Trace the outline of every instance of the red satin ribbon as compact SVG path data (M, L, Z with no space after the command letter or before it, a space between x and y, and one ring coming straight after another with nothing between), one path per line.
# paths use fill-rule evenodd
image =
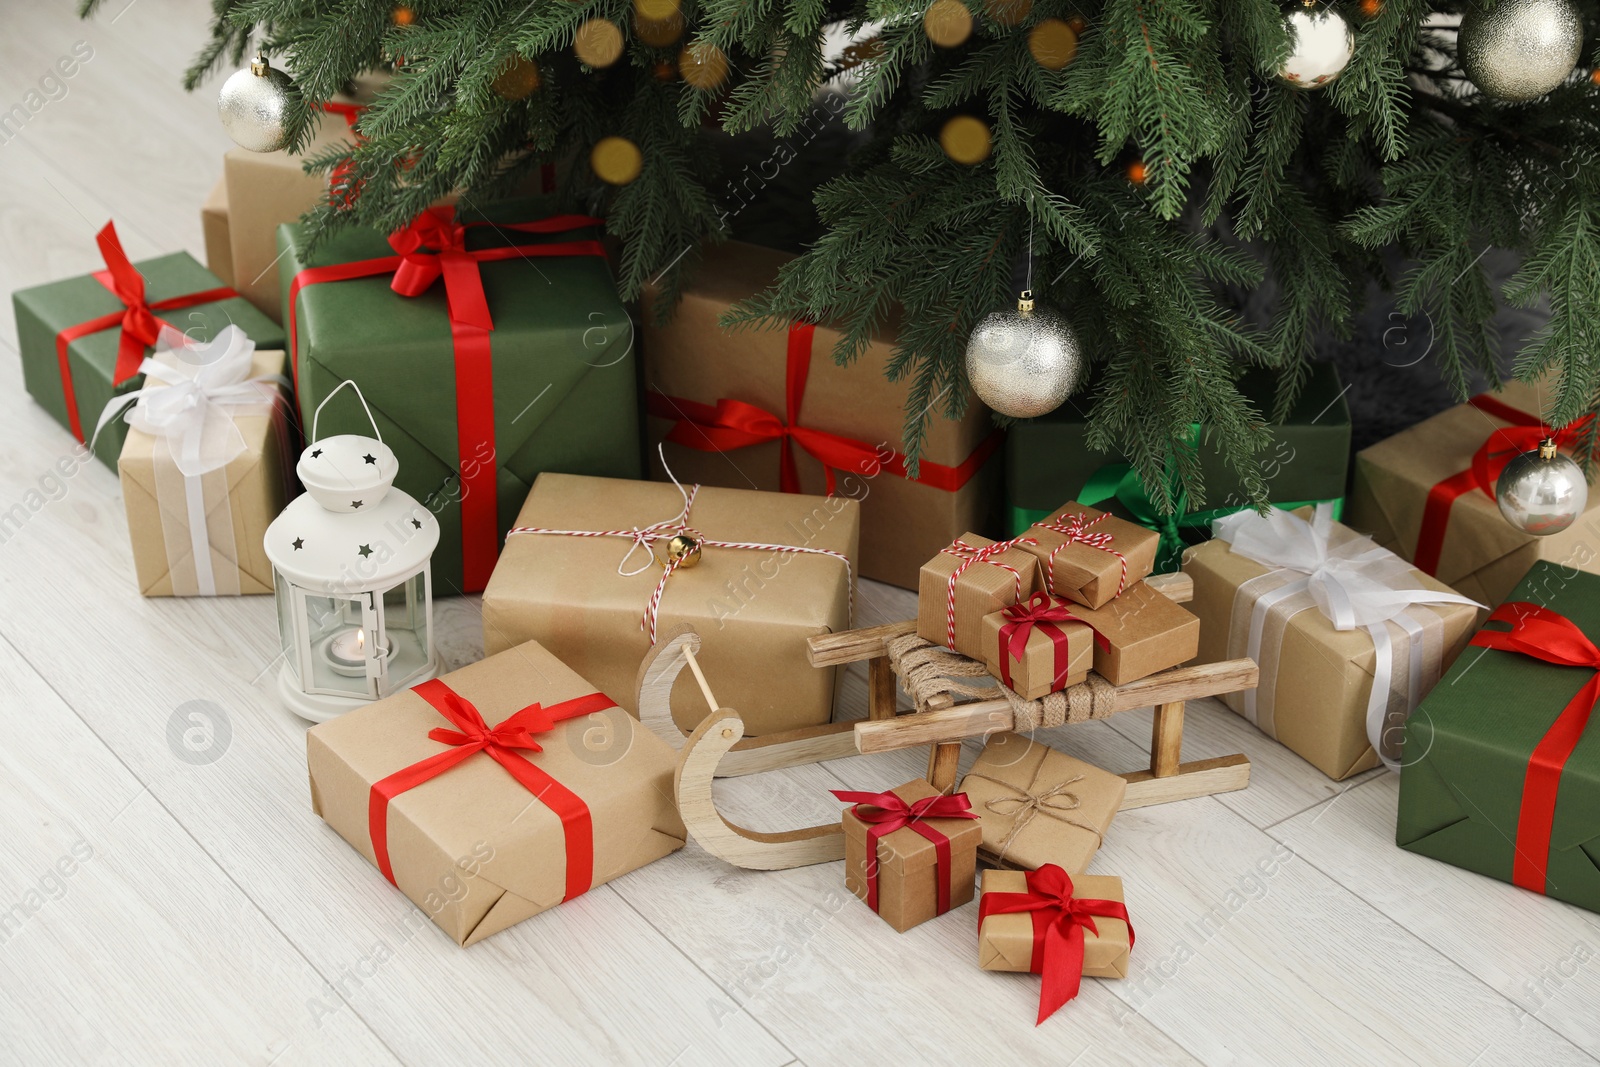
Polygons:
M808 323L793 323L788 330L784 419L747 402L724 398L711 405L650 391L646 400L652 416L676 420L664 440L699 451L727 452L774 440L780 441L780 490L787 493L800 493L799 473L793 447L795 443L824 466L826 493L835 493L835 470L864 472L882 469L900 478L908 478L905 455L891 450L886 457L877 447L866 442L800 425L800 414L812 359L815 325ZM922 461L916 482L952 493L966 484L1004 441L1003 431L995 430L957 467Z
M1466 403L1492 417L1512 425L1493 430L1476 452L1468 469L1440 481L1431 488L1426 501L1413 562L1416 567L1432 576L1436 576L1450 514L1455 500L1476 488L1494 499L1496 484L1506 465L1516 456L1535 449L1544 438L1553 436L1559 446L1567 446L1575 441L1589 421L1587 417L1553 433L1537 418L1521 411L1488 394L1479 394Z
M1035 592L1028 600L1002 609L1008 621L1001 626L998 638L1002 682L1008 687L1013 687L1010 661L1022 661L1031 632L1037 627L1049 637L1053 645L1054 676L1051 689L1057 690L1063 687L1064 681L1070 672L1070 639L1060 624L1070 621L1086 622L1073 613L1067 601L1042 592ZM1109 641L1090 625L1095 640L1102 648L1109 648Z
M155 315L156 311L175 310L235 297L239 294L231 288L221 287L152 302L146 300L144 279L125 254L112 223L108 222L95 237L108 270L93 273L93 277L121 301L125 308L60 331L56 337L56 351L70 430L79 442L85 442L69 361L69 345L80 338L120 326L121 332L112 378L113 388L137 376L145 350L156 343L161 325L171 325Z
M866 847L867 904L875 913L879 907L879 889L877 848L880 838L907 826L935 846L936 914L944 914L950 908L950 880L952 876L952 856L949 838L923 821L930 818L978 819L964 793L932 796L908 803L893 792L878 793L834 790L832 794L840 801L853 804L852 813L868 825Z
M396 256L302 269L292 280L289 291L290 362L298 393L297 295L305 286L392 273L391 289L404 297L418 297L442 277L449 311L455 367L455 389L463 544L463 591L481 591L486 585L499 549L494 397L490 332L494 327L480 273L482 263L533 257L605 256L603 246L595 239L467 250L466 231L484 226L530 234L548 234L601 225L600 219L565 214L530 223L457 222L452 207L435 207L387 238Z
M330 192L338 196L341 206L349 207L359 195L363 183L357 178L353 178L355 171L352 159L346 158L333 168L329 176ZM326 113L342 117L359 145L365 143L366 139L355 127L367 106L363 105L329 101L322 104L321 109ZM339 195L338 190L342 187L344 191Z
M1582 738L1600 692L1600 649L1571 621L1553 610L1527 602L1507 602L1495 610L1487 621L1509 623L1510 631L1482 629L1470 640L1472 645L1520 653L1552 664L1588 668L1595 672L1571 699L1532 751L1526 773L1518 820L1513 869L1513 884L1541 893L1545 893L1554 818L1561 776L1567 761Z
M553 730L557 722L615 707L615 703L597 692L545 708L536 703L523 708L490 730L476 707L437 678L415 686L412 690L440 712L456 729L435 728L428 733L429 738L452 747L383 778L372 786L369 796L369 831L378 868L391 883L395 883L387 842L387 810L394 797L436 777L482 750L502 765L514 779L560 817L564 830L566 864L564 900L580 895L592 886L594 850L591 812L583 800L515 750L543 751L533 734Z
M1032 912L1034 937L1030 971L1043 977L1037 1026L1079 993L1084 963L1084 929L1099 935L1094 917L1115 918L1127 923L1130 950L1136 938L1125 905L1116 901L1073 897L1073 882L1063 868L1050 863L1026 873L1027 893L985 893L980 900L979 925L991 914Z

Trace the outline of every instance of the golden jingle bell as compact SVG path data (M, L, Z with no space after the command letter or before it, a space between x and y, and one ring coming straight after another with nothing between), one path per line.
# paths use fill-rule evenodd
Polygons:
M673 536L666 542L667 565L674 565L679 568L692 568L700 562L702 554L701 541L696 537L681 533Z

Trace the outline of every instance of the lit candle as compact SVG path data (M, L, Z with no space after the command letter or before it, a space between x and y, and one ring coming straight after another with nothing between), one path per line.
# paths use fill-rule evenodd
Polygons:
M328 646L330 658L338 665L349 666L363 666L366 658L364 637L365 629L355 628L335 635Z

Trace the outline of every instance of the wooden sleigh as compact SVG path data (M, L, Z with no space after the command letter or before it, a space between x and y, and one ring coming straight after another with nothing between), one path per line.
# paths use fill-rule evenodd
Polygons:
M818 668L868 662L868 716L864 720L830 723L746 739L739 711L720 706L697 660L700 637L690 630L660 642L642 664L639 677L639 719L680 751L675 778L676 799L688 831L705 850L741 868L775 870L841 859L845 845L839 821L788 831L754 831L728 821L717 810L712 793L713 780L863 754L930 745L927 781L943 792L955 787L962 739L1014 729L1014 710L1007 699L943 700L924 710L898 711L896 678L886 645L916 630L909 621L811 638L808 651L810 662ZM1171 669L1110 691L1110 713L1155 706L1150 767L1128 773L1123 809L1149 806L1242 789L1248 786L1250 763L1242 753L1186 763L1180 761L1185 701L1255 687L1259 671L1250 659ZM684 667L690 669L711 711L687 737L673 721L669 695ZM1192 598L1192 582L1183 574L1148 578L1152 586L1179 603Z

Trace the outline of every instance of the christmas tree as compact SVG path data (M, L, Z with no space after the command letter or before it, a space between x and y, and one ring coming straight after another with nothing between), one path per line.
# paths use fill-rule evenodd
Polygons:
M394 78L359 122L360 143L311 162L336 177L316 223L394 228L452 189L491 199L553 163L568 204L602 215L623 246L619 284L628 299L653 282L670 292L693 267L700 241L728 236L731 219L769 178L743 163L737 134L766 129L781 147L807 141L818 124L839 121L856 133L813 191L820 232L777 284L730 315L733 325L824 318L847 328L836 358L847 362L897 304L904 309L893 372L913 379L905 442L913 456L927 419L963 408L967 341L985 315L1015 307L1022 286L1067 317L1094 374L1087 395L1094 444L1128 455L1163 509L1206 502L1193 454L1192 424L1206 424L1260 504L1265 500L1256 459L1270 443L1272 410L1255 410L1234 384L1248 365L1275 369L1279 414L1294 401L1318 337L1346 330L1371 279L1390 287L1398 310L1431 318L1439 371L1464 395L1472 376L1558 374L1545 418L1566 425L1596 409L1600 360L1585 323L1600 321L1600 181L1590 163L1600 136L1599 90L1576 61L1593 2L1499 0L1495 5L1382 0L1283 8L1271 0L547 0L215 0L211 39L187 75L189 86L261 49L294 78L285 127L291 147L305 142L314 109L364 71L391 70ZM1549 299L1550 324L1511 364L1489 326L1498 301L1527 305ZM1273 278L1278 294L1266 321L1246 321L1226 296ZM1491 245L1519 252L1525 266L1500 292L1481 262ZM1592 424L1575 451L1594 453Z

